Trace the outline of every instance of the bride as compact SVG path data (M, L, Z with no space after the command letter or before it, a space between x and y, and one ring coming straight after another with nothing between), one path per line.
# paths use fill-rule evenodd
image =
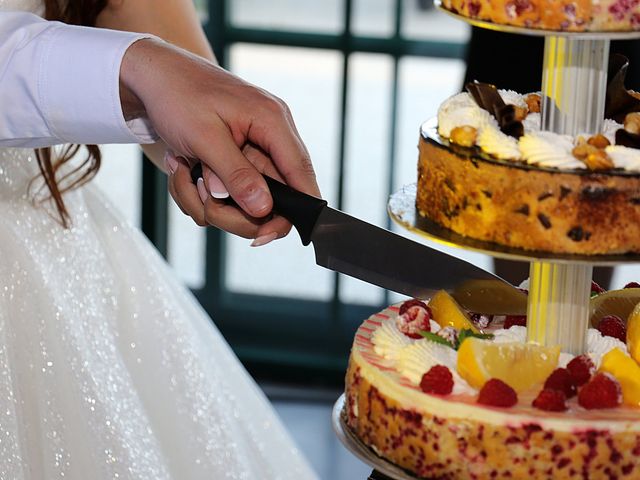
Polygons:
M86 0L60 5L58 0L0 0L0 262L0 479L48 479L290 479L303 480L316 478L289 438L269 404L194 298L176 281L167 266L140 232L126 224L111 204L88 182L99 166L99 149L89 145L86 159L71 158L75 147L37 148L66 143L149 142L144 149L158 166L169 171L171 194L182 209L200 225L211 224L263 244L287 233L291 225L277 215L265 222L254 219L270 213L271 201L258 170L280 177L297 188L319 196L307 153L282 102L216 68L190 0ZM192 185L188 164L196 158L205 164L205 178ZM72 23L124 31L75 27L47 22L18 10ZM244 210L235 209L220 201L228 192ZM158 37L190 51L194 56L160 41ZM150 32L154 37L123 32Z

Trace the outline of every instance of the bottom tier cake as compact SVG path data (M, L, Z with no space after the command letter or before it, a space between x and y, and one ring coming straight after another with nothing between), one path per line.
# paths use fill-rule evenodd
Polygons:
M609 325L588 331L588 354L574 357L558 349L525 345L525 319L520 317L494 318L472 317L459 309L448 295L441 291L428 305L417 301L390 307L366 320L356 332L346 376L345 415L348 426L361 441L381 456L421 477L432 479L640 479L640 419L639 396L640 368L630 355L624 337L614 338Z

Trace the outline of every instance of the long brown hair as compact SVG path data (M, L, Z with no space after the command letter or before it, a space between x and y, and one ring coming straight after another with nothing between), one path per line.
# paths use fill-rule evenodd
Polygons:
M80 149L81 145L67 145L56 153L51 147L36 149L36 158L43 179L58 212L62 224L66 229L70 223L70 216L61 196L67 191L80 186L91 180L99 170L101 161L101 153L97 145L85 145L87 154L82 163L71 171L60 177L57 175L61 167L71 159ZM105 7L108 0L45 0L45 19L50 20L57 20L68 24L88 26L95 26L97 16Z

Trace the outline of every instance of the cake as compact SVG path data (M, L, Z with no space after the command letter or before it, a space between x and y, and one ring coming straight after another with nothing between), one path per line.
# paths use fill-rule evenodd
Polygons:
M442 6L448 10L472 19L486 21L501 25L556 31L631 31L640 29L640 2L636 0L442 0Z
M446 480L521 479L640 479L640 365L629 354L638 342L636 333L629 348L620 338L619 323L606 324L603 318L599 330L589 329L587 354L575 358L556 349L524 345L526 319L519 317L495 318L469 315L461 310L445 292L439 292L427 305L416 300L388 308L368 318L356 332L346 376L344 419L350 430L366 445L382 457L421 478ZM479 383L470 365L488 363L488 354L481 355L483 349L501 349L503 365L487 370L504 379L491 378ZM526 369L521 376L509 372L509 367L522 368ZM639 312L632 328L638 330Z
M567 254L621 254L640 251L640 112L640 101L635 93L624 89L624 73L612 75L607 96L606 118L601 132L569 136L540 130L540 95L536 93L522 95L511 91L498 91L491 85L476 83L468 85L468 90L446 100L439 109L437 119L423 124L420 137L416 207L421 216L464 236L513 248ZM626 69L625 61L617 58L622 72Z

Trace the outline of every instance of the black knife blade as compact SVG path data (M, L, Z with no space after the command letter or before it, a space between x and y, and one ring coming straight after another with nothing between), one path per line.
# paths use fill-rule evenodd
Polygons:
M466 261L413 241L329 207L327 202L296 190L268 176L264 176L273 198L274 211L286 218L293 224L305 246L313 243L317 264L324 267L401 294L417 298L430 298L437 290L446 289L466 309L476 313L526 315L527 297L523 292L500 278ZM191 175L196 180L201 174L201 169L195 167Z

